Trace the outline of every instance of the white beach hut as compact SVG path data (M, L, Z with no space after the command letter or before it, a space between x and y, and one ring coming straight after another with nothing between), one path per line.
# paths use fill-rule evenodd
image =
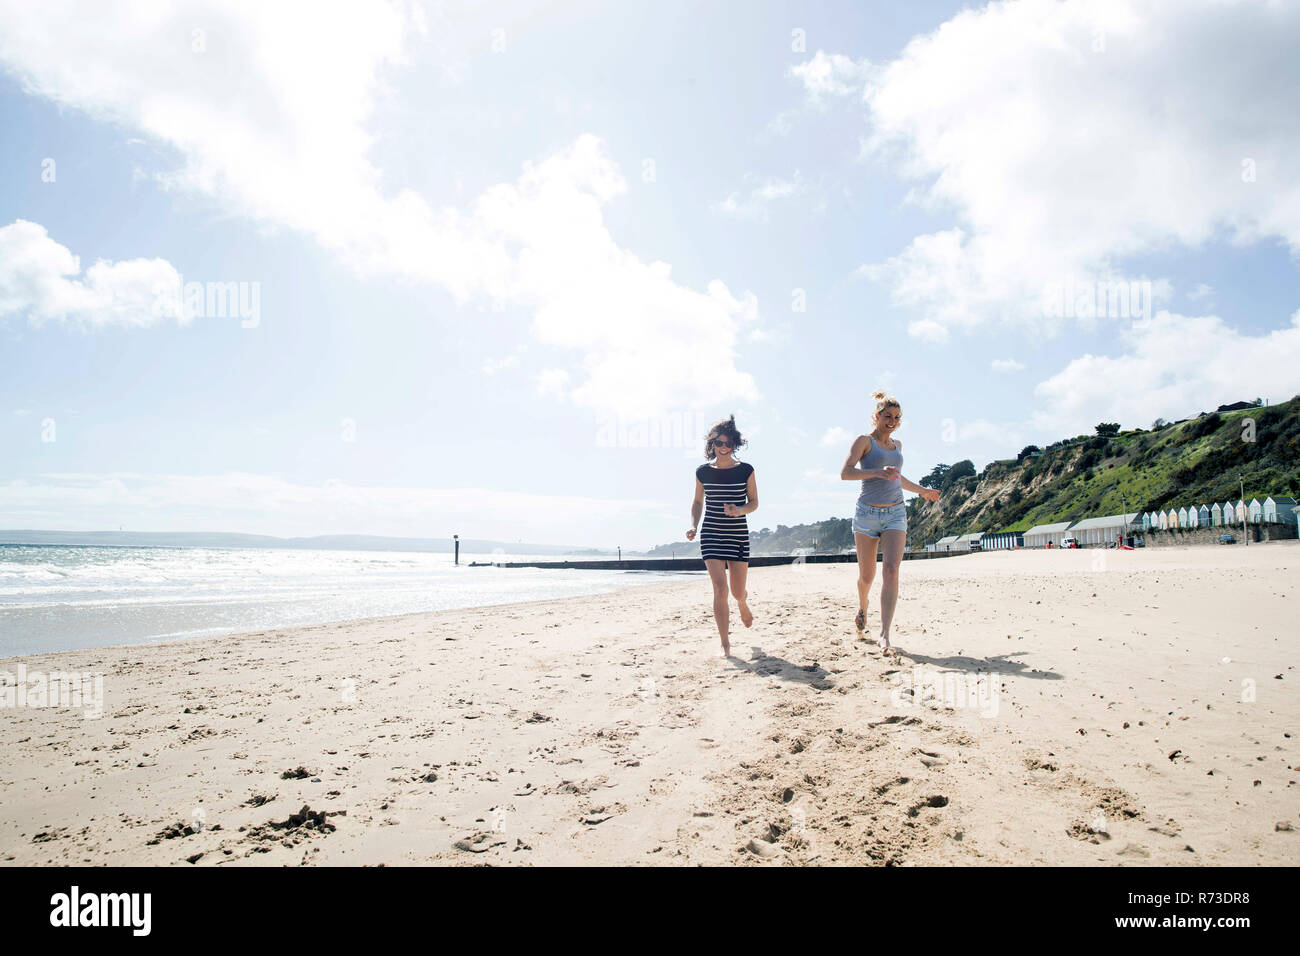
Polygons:
M1060 547L1062 541L1067 535L1074 522L1067 521L1035 526L1025 532L1024 543L1025 548L1038 547L1046 547L1049 543L1054 547Z
M1215 526L1220 526L1224 524L1224 514L1223 507L1221 503L1216 502L1210 509L1211 517L1211 524Z
M1158 514L1159 525L1160 529L1164 530L1168 528L1168 513L1161 510Z
M1263 521L1270 523L1288 523L1297 507L1296 499L1286 496L1270 496L1265 500L1263 508Z
M1180 528L1186 528L1190 526L1189 522L1188 509L1184 507L1178 510L1178 523Z
M1197 506L1193 505L1187 509L1187 527L1192 528L1196 528L1200 526L1199 514L1199 510Z
M1258 499L1252 498L1248 506L1248 522L1256 525L1262 521L1263 505Z
M1150 513L1143 513L1141 517L1141 523L1143 531L1149 530L1151 523L1151 518Z
M935 550L938 552L949 552L955 550L952 545L957 541L958 535L950 535L941 538L937 541Z
M1131 528L1138 516L1135 512L1125 515L1113 515L1084 519L1076 523L1069 531L1079 541L1080 545L1102 545L1114 543L1126 528Z

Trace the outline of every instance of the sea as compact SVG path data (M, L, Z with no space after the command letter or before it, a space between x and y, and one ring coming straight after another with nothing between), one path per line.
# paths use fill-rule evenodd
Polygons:
M0 545L0 657L155 642L410 613L479 607L593 594L691 577L688 573L486 567L468 567L470 561L561 560L563 556L462 555L458 567L450 554L380 551L231 548Z

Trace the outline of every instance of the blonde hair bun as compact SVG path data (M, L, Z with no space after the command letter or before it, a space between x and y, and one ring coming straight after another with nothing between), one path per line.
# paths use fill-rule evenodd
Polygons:
M877 389L872 393L872 397L875 403L873 418L878 416L885 409L889 407L895 407L899 409L901 416L901 406L897 399L888 393L883 389Z

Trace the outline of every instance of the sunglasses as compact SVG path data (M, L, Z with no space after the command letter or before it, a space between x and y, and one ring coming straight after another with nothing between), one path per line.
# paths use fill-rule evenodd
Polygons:
M731 441L723 439L715 439L711 442L714 447L718 447L730 449L735 447Z

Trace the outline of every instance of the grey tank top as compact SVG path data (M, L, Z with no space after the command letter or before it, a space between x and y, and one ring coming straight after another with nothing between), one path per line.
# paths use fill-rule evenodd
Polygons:
M863 502L881 504L901 503L904 499L900 480L891 481L881 478L862 479L862 488L859 500ZM901 451L896 449L892 451L884 448L872 437L868 451L860 460L859 467L863 469L880 469L891 465L901 470L902 460Z

